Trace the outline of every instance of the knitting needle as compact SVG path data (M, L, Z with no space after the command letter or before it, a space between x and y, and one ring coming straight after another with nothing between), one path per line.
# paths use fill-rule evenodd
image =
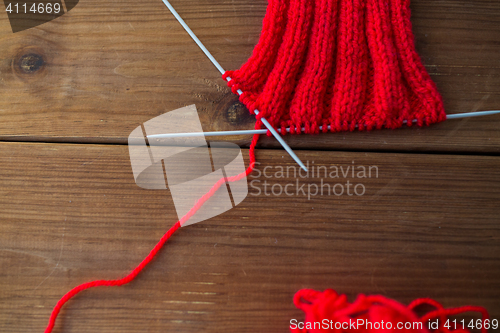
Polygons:
M154 135L149 135L147 139L164 139L168 138L189 137L198 137L221 136L251 135L256 134L266 134L268 130L264 129L259 130L241 130L227 131L205 132L181 133L158 134ZM499 114L500 110L494 110L492 111L483 111L466 113L447 115L447 119L456 119L474 117L484 116L488 115ZM323 131L323 126L320 126L318 130ZM286 132L290 132L290 128L286 128ZM327 126L328 130L331 130L331 126ZM305 128L301 128L301 131L305 131ZM281 133L281 128L277 130ZM417 120L412 121L417 123Z
M195 42L210 60L219 71L222 75L226 72L218 62L203 44L189 27L169 2L168 0L162 0L167 7L173 15ZM266 119L262 117L261 121L289 154L299 165L303 169L307 172L308 170L299 158ZM257 116L259 114L259 110L254 110L254 112ZM240 89L237 94L241 95L243 93ZM228 82L232 79L228 77L227 80Z
M466 113L455 114L447 115L447 119L456 119L473 117L484 116L498 114L500 113L500 110L494 110L490 111L482 111Z

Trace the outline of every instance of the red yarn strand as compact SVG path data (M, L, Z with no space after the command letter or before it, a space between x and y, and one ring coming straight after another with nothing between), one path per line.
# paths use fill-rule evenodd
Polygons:
M58 315L61 309L68 301L79 293L90 288L103 286L107 287L120 286L127 284L134 280L143 269L149 264L175 232L181 227L184 222L188 221L219 188L225 182L225 178L221 178L206 194L199 199L189 212L176 222L162 237L142 262L127 275L121 279L109 280L98 280L84 283L75 287L65 294L56 304L51 314L45 333L51 333L54 327ZM249 151L250 163L249 167L241 174L231 177L227 177L228 181L236 181L241 179L248 175L253 171L255 164L255 149L259 136L257 133L253 136ZM260 123L256 123L256 129L260 128Z

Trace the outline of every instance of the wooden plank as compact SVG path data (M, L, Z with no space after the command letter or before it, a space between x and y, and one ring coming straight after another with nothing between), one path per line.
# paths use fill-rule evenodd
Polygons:
M258 150L259 171L267 171L268 178L255 172L248 180L255 181L246 200L236 208L210 220L180 229L150 266L131 285L112 289L101 288L84 292L64 308L56 332L221 332L259 331L287 332L290 319L304 317L292 304L293 293L302 288L334 288L353 299L358 293L383 294L406 304L416 297L433 297L448 307L470 304L486 306L493 318L499 318L500 231L499 227L500 157L378 153L298 152L302 159L317 167L378 166L378 177L362 178L356 176L293 178L278 178L279 166L294 167L294 163L279 151ZM134 183L126 146L64 144L0 143L0 332L41 332L56 301L73 286L89 280L121 277L141 261L161 236L177 219L169 191L140 190ZM328 184L364 184L365 195L317 195L308 200L306 195L255 195L265 180L277 188L298 181L306 186L321 184L321 178Z
M13 35L6 15L0 16L0 109L3 120L0 124L0 139L24 141L125 143L129 132L140 124L158 115L186 105L197 104L205 131L252 128L253 120L226 87L219 74L170 14L160 0L131 1L82 1L67 14L53 21ZM499 108L500 102L500 22L500 1L435 1L413 0L412 5L414 28L418 50L444 98L448 114ZM290 144L298 149L400 150L498 153L500 145L499 116L487 118L453 121L423 129L405 129L398 131L311 136L304 138L289 138ZM225 68L236 69L248 58L257 42L267 1L244 1L172 0L173 4ZM40 56L44 63L26 72L20 65L23 56ZM231 138L244 146L249 144L249 137ZM263 140L262 147L276 147L275 141Z

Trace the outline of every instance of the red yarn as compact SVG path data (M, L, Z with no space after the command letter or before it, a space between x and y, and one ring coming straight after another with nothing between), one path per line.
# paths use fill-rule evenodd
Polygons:
M211 196L219 189L221 185L225 183L225 178L221 178L206 194L199 199L190 211L176 222L163 236L143 261L126 276L120 279L112 280L97 280L81 284L72 289L68 292L58 301L51 314L45 333L51 333L54 327L58 315L63 305L76 295L82 291L90 288L102 286L110 287L115 286L120 286L129 283L134 280L137 276L153 259L172 235L177 231L180 226L196 213ZM250 164L244 173L232 177L228 177L227 180L233 182L239 180L248 175L253 171L255 164L255 148L259 135L257 134L253 136L249 151ZM256 128L260 127L260 124L256 124Z
M453 309L445 309L438 303L430 299L418 299L406 307L392 300L379 296L361 296L352 304L348 303L345 295L338 295L332 290L327 290L323 293L308 289L299 291L295 296L294 301L296 306L306 312L306 322L314 322L326 319L336 322L344 322L351 318L363 318L375 322L383 320L392 323L409 321L414 322L420 321L424 323L429 319L440 318L441 324L438 329L438 333L449 333L450 331L443 326L444 319L448 316L470 311L480 311L483 315L483 319L489 319L488 314L484 308L469 306ZM187 220L213 195L224 182L220 180L210 189L210 191L199 199L192 209L169 229L151 251L145 259L124 278L113 280L98 280L84 283L72 289L59 300L52 311L45 333L51 333L63 305L80 292L93 287L106 286L106 287L119 286L132 282L138 275L154 258L168 240L179 228ZM255 164L255 148L259 135L254 135L249 149L250 165L243 174L228 178L229 181L236 181L248 175L253 171ZM435 310L420 318L416 317L412 310L422 304L428 304L434 306ZM316 330L292 330L292 332L307 332L312 333ZM430 333L427 329L415 330L410 332ZM256 128L260 127L261 122L257 121ZM487 333L486 329L482 328L482 333ZM468 331L460 330L464 333Z
M257 120L264 116L274 127L283 129L290 127L290 133L301 133L300 128L305 126L305 133L318 133L321 125L325 133L329 124L332 132L401 127L406 122L410 127L414 120L419 126L432 124L446 119L442 99L416 52L410 19L409 0L269 0L268 7L260 39L248 61L239 70L226 72L222 78L231 78L228 84L236 94L238 88L244 92L239 99L252 111L258 108Z
M232 77L229 85L235 94L239 88L244 92L239 98L252 112L258 108L256 128L260 128L260 118L264 117L275 127L280 127L285 134L285 127L290 127L290 133L301 133L300 127L305 127L305 133L318 133L321 125L325 133L331 125L331 132L400 127L406 122L410 127L414 120L420 126L446 120L442 99L416 53L410 19L409 0L269 0L268 10L264 19L261 37L250 59L239 70L226 72L222 78ZM330 318L339 321L347 320L351 316L377 319L422 321L468 311L480 311L486 319L488 315L483 308L469 307L446 310L440 304L428 299L417 300L408 307L381 296L361 296L352 304L348 303L346 297L337 295L334 291L319 292L304 290L296 294L295 304L306 312L306 320ZM51 333L57 317L64 304L81 291L97 286L120 286L131 282L149 264L175 231L207 201L224 182L220 180L164 235L144 260L124 278L113 280L98 280L82 284L72 289L59 300L53 310L45 333ZM259 135L255 135L250 146L250 167L242 174L228 179L234 182L253 171L255 161L254 150ZM418 319L411 309L422 303L434 305L436 310ZM448 333L441 326L439 332Z
M336 332L350 332L355 331L361 333L391 331L405 331L409 333L429 333L428 320L438 319L438 327L432 327L432 332L443 333L457 332L468 333L467 329L460 324L455 328L453 323L448 322L449 327L446 327L448 316L469 312L480 312L482 316L482 322L489 318L488 312L483 307L467 306L451 309L445 309L440 303L428 298L416 299L407 307L391 299L377 295L368 296L360 295L353 303L349 303L346 296L337 294L334 290L330 289L321 292L308 289L298 291L294 298L294 305L305 312L305 319L303 327L296 324L290 327L292 333L312 333L329 330L333 327ZM432 306L436 309L419 318L413 310L423 304ZM487 329L482 324L481 333L488 333ZM408 322L411 328L403 327ZM399 325L403 325L400 329Z

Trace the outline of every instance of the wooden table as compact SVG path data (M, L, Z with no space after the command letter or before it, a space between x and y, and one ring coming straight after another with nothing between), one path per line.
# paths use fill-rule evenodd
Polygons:
M267 196L251 187L249 197L235 209L179 231L135 282L123 287L84 291L64 308L54 332L288 332L289 321L304 315L292 305L293 293L302 288L335 289L354 300L357 294L382 294L406 304L417 297L432 297L449 307L471 304L487 307L492 318L500 319L500 156L500 116L450 121L425 128L286 137L302 160L325 166L377 166L378 177L348 180L364 184L365 195L317 195ZM219 74L159 0L132 1L82 0L73 10L58 19L13 35L6 14L0 14L0 332L42 332L55 303L67 290L87 280L120 278L139 263L177 218L169 191L142 190L133 182L126 139L134 128L153 117L186 105L197 104L205 131L252 128L253 120L221 80ZM426 1L413 0L412 13L418 51L444 98L448 114L500 108L500 2L493 0ZM248 58L257 41L266 7L265 0L245 1L172 0L174 6L226 69L236 69ZM272 138L262 137L257 150L259 169L295 165ZM250 136L223 138L241 144L246 156ZM268 183L284 185L296 179L271 176ZM319 178L300 179L305 185L319 183ZM333 186L347 180L328 178L324 181Z

